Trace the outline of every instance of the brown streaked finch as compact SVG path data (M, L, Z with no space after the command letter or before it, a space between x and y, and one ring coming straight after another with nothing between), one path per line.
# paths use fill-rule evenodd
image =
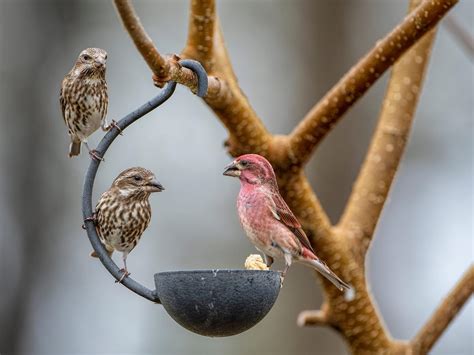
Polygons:
M151 207L149 202L149 198L151 193L163 191L164 187L157 181L153 173L146 169L139 167L132 167L120 173L113 182L110 188L102 194L96 206L95 214L94 218L97 232L102 243L110 256L114 250L121 252L124 266L122 277L119 282L125 277L129 275L127 268L126 261L128 254L132 251L139 241L142 234L148 226L151 219ZM91 256L98 257L96 253L92 251Z
M71 141L69 152L69 157L76 156L80 154L81 143L84 143L92 157L99 158L95 155L94 151L90 149L87 143L87 138L100 127L105 131L109 128L105 119L107 113L108 103L107 84L105 78L107 54L105 50L97 48L87 48L81 52L73 67L63 80L60 92L60 104L64 120L66 124Z
M248 154L239 157L226 167L224 175L239 178L241 186L237 201L238 214L243 228L251 242L263 253L268 267L273 263L273 258L283 258L285 262L285 267L282 273L283 279L293 261L302 263L315 269L342 291L351 287L343 281L321 260L317 257L301 225L280 195L275 174L271 165L264 157L254 154Z

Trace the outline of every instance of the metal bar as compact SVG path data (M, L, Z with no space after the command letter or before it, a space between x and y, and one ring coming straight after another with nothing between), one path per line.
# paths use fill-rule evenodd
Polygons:
M88 237L93 248L98 255L100 260L104 266L117 281L122 277L122 273L119 268L110 257L103 246L97 234L93 220L89 218L93 216L92 198L93 187L97 172L101 161L92 158L90 164L85 176L82 201L82 205L84 224ZM116 123L118 127L113 127L110 131L106 133L96 149L96 155L103 157L110 146L117 136L130 125L165 102L173 94L177 84L171 80L158 95ZM207 73L199 62L192 60L183 60L179 64L194 71L198 78L198 85L197 96L202 97L206 95L208 84ZM129 289L139 295L155 303L161 303L159 298L154 290L149 289L129 277L125 277L121 283Z
M85 177L82 202L83 217L85 221L84 224L91 244L98 256L104 266L117 281L123 276L121 270L110 257L100 241L93 221L88 219L93 215L92 200L92 194L95 178L101 161L92 158ZM176 87L176 82L169 82L163 90L157 96L126 116L116 123L120 130L114 127L107 133L100 142L96 150L97 154L103 158L107 150L120 132L140 118L165 102L173 93ZM141 285L141 284L129 277L122 279L122 284L135 293L153 302L161 303L155 292Z
M180 65L189 69L193 71L197 75L198 81L198 87L196 95L202 98L206 95L208 87L208 79L207 74L205 70L201 64L197 61L188 59L184 59L179 62Z

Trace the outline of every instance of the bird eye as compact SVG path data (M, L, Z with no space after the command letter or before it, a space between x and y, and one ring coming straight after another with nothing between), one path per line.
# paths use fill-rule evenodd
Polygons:
M142 177L138 175L134 175L133 178L135 181L141 181L142 179Z
M105 55L105 59L107 60L107 55Z
M249 164L249 162L245 160L243 160L239 163L244 167L247 167Z
M87 61L91 59L91 57L89 55L85 54L84 56L83 54L83 59Z

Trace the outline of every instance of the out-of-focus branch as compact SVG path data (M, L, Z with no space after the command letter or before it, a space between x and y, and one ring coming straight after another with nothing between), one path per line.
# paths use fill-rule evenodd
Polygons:
M211 98L205 98L206 102L226 127L229 133L229 137L226 142L226 146L228 151L232 156L236 156L247 153L257 153L265 156L274 162L271 152L273 137L266 129L261 120L253 109L245 94L242 91L239 85L228 53L226 47L224 39L217 15L216 15L214 28L212 64L209 69L211 74L216 76L223 83L228 86L228 95L225 100L215 100Z
M445 330L453 319L459 312L463 306L474 292L474 267L472 264L458 282L441 303L431 317L411 342L413 349L413 354L425 354L429 351Z
M364 257L373 237L375 228L385 202L405 148L417 105L434 38L435 29L427 34L400 59L394 66L380 115L378 125L374 133L371 144L341 219L340 226L348 238L352 239L358 260L363 263ZM412 7L419 1L415 0L410 3Z
M163 81L169 80L169 67L167 61L160 54L153 43L153 42L144 29L139 18L129 0L115 0L115 6L124 26L127 30L132 38L138 50L154 74Z
M318 326L327 325L328 323L327 315L325 311L323 310L305 310L307 311L302 311L299 315L297 319L297 324L299 327L310 326Z
M187 44L181 54L185 57L192 58L201 62L208 73L211 73L214 61L213 45L216 22L215 5L215 0L195 0L190 2L190 9L188 33Z
M443 0L437 1L425 0L412 12L390 33L383 39L377 42L376 46L363 58L324 96L322 100L312 108L303 120L293 131L290 138L290 159L296 164L304 164L311 156L315 148L318 144L343 115L375 82L400 56L426 33L437 24L440 20L458 0Z
M455 15L451 15L446 17L444 23L449 32L452 34L456 41L460 44L462 48L472 61L474 58L474 38L470 34L467 29L463 27L459 21L453 16Z

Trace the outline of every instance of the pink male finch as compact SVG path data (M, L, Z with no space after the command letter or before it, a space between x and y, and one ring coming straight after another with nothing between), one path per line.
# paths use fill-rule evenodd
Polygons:
M150 193L163 191L164 187L157 181L153 173L146 169L139 167L134 167L121 172L113 182L109 190L103 193L98 202L96 207L95 216L96 228L101 241L110 255L116 250L122 252L122 256L124 267L121 271L125 272L120 280L129 275L127 268L126 261L128 254L132 251L139 241L142 234L148 226L151 219L151 207L149 201ZM92 251L91 256L97 257L96 253Z
M281 196L279 192L275 174L271 165L264 157L254 154L248 154L239 157L226 167L224 175L240 178L241 186L237 201L237 209L242 226L250 240L264 255L267 266L271 266L274 258L285 258L285 268L282 274L283 278L293 261L301 262L317 270L342 291L351 287L343 281L322 261L316 255L302 227Z
M107 54L105 50L97 48L87 48L81 52L73 67L63 80L60 92L60 102L64 120L68 129L68 133L71 139L71 143L69 151L69 157L80 155L81 142L84 143L92 156L96 157L94 153L89 147L86 139L100 127L104 130L108 129L105 118L107 113L108 102L107 85L105 78Z

